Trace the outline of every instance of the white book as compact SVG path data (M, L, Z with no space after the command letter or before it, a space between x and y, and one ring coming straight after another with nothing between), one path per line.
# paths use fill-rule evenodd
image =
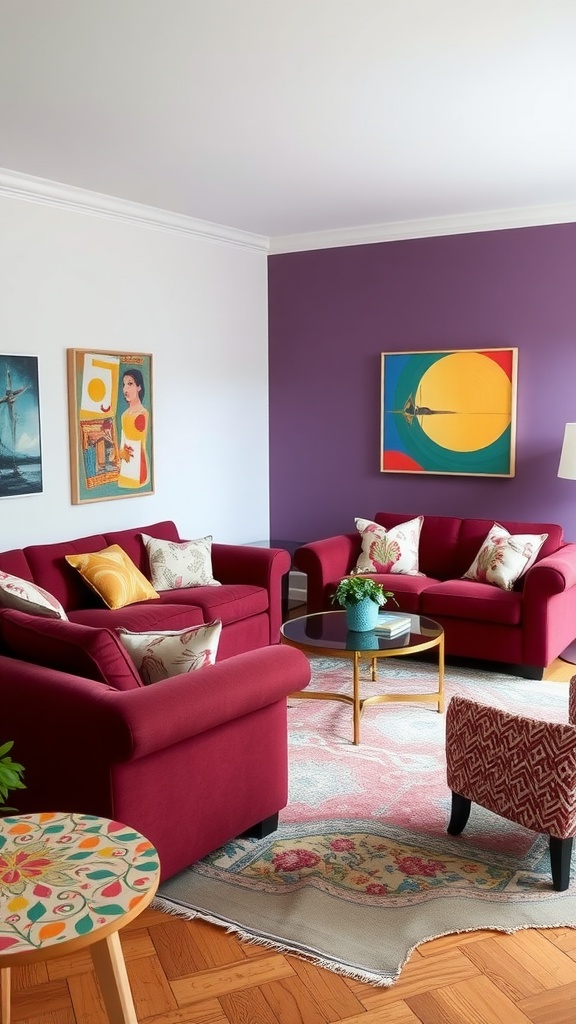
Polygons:
M391 613L383 613L379 615L377 626L375 626L375 630L387 636L394 636L406 631L411 628L411 621L410 617Z

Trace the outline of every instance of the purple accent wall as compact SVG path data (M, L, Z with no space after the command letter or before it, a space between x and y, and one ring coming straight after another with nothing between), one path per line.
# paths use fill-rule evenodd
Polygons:
M576 223L390 242L269 256L271 535L305 541L354 529L354 516L370 518L379 510L561 523L567 539L576 540L576 482L556 477L565 421L576 421ZM518 347L516 475L512 478L380 473L379 468L380 352L388 351L490 347Z

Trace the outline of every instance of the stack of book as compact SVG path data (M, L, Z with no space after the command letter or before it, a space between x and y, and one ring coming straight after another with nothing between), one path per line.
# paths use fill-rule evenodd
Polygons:
M411 626L411 621L410 617L396 613L388 613L384 612L379 614L377 625L375 627L375 631L384 637L392 638L409 630Z

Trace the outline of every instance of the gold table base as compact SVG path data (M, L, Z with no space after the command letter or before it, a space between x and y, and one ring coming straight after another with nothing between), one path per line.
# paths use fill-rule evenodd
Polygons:
M391 702L411 702L436 704L438 713L444 712L444 632L438 636L410 647L390 648L385 650L364 652L323 648L294 641L281 634L281 642L317 656L353 659L353 691L352 695L326 691L300 691L290 694L290 698L307 700L337 700L353 706L353 745L360 745L360 720L365 707L369 705ZM404 656L436 647L438 647L438 690L425 693L389 693L360 698L360 663L362 659L371 661L371 680L377 682L377 661L381 658Z

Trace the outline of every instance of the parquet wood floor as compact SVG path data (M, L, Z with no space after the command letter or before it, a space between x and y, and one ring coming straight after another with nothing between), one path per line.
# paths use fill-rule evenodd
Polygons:
M485 931L443 937L418 946L393 986L384 989L347 979L296 958L241 941L220 928L201 921L189 922L149 908L120 934L140 1024L350 1024L576 1024L576 929L524 930L511 935ZM12 1016L14 1024L108 1024L88 952L27 967L13 970ZM545 675L552 682L570 679L576 668L557 660Z

